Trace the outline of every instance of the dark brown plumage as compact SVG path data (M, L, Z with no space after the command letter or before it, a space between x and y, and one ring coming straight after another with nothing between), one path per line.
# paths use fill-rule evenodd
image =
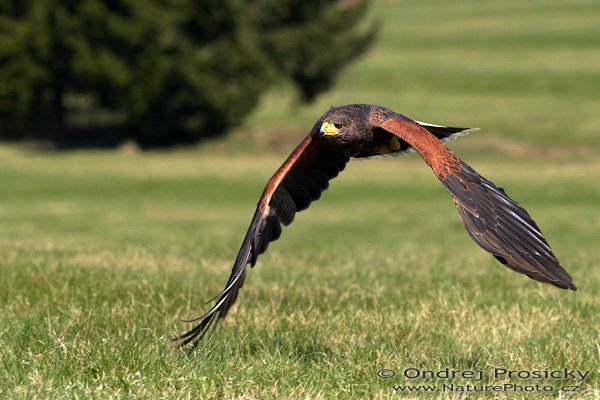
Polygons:
M477 244L509 268L540 282L550 283L560 288L576 290L572 278L560 265L538 227L524 208L507 196L505 192L480 175L453 154L443 143L465 134L474 129L445 127L416 121L383 107L359 104L332 108L319 119L310 132L269 180L262 194L224 290L212 300L216 302L205 315L187 322L198 322L195 327L178 338L181 345L196 344L202 339L214 321L225 316L235 301L244 282L247 264L254 266L259 255L265 252L270 242L278 239L282 230L281 225L289 225L297 212L307 209L311 202L319 199L331 180L341 172L350 158L373 158L417 151L431 168L451 195L468 234Z

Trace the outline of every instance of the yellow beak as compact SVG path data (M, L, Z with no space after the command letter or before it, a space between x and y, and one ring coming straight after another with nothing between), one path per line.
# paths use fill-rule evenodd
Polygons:
M320 133L324 135L336 135L340 133L338 129L332 124L327 121L324 121L320 129Z

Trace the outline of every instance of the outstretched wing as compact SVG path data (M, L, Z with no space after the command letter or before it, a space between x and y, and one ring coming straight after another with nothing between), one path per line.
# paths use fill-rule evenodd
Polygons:
M304 210L314 201L319 199L323 191L327 189L330 180L336 177L349 160L348 156L323 147L322 142L313 140L313 131L298 146L269 180L258 203L255 213L235 261L228 281L223 291L212 300L216 302L207 313L196 319L183 322L197 322L196 326L176 339L181 341L181 345L196 344L202 339L214 321L224 318L235 301L244 282L247 265L254 266L258 256L266 251L269 243L279 238L282 230L281 225L289 225L294 219L296 212Z
M549 283L564 289L576 289L572 279L559 263L537 225L528 214L526 210L508 196L504 191L463 163L460 171L448 175L443 183L453 197L460 216L471 238L481 247L494 255L496 259L509 268L524 274L537 281Z
M351 157L357 159L375 159L391 157L400 157L416 151L411 145L397 136L381 128L375 127L373 131L373 140L371 146L363 149ZM467 135L471 132L479 130L478 128L467 128L442 126L414 120L410 120L406 120L412 121L424 128L438 139L445 143L454 141L456 138Z
M513 270L524 274L537 281L549 283L561 288L576 290L572 278L560 265L536 223L532 220L526 210L508 196L504 191L482 176L458 158L436 137L418 124L398 114L390 115L377 113L371 116L374 123L411 145L431 167L453 198L459 214L470 237L481 247L490 253L503 264Z

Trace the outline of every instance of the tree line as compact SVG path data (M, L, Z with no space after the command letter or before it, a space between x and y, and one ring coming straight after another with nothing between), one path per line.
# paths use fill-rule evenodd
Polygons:
M275 83L284 80L291 81L304 101L309 101L330 87L341 70L368 47L375 34L374 26L361 24L367 9L366 1L328 0L5 0L0 3L0 137L6 139L34 138L60 142L79 140L102 143L131 139L146 147L193 143L210 136L220 135L243 121L257 103L261 95Z

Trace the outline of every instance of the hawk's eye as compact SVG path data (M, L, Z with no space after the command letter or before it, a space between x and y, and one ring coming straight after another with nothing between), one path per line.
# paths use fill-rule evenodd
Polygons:
M345 125L341 123L335 123L332 125L334 125L336 129L341 129L345 127Z

